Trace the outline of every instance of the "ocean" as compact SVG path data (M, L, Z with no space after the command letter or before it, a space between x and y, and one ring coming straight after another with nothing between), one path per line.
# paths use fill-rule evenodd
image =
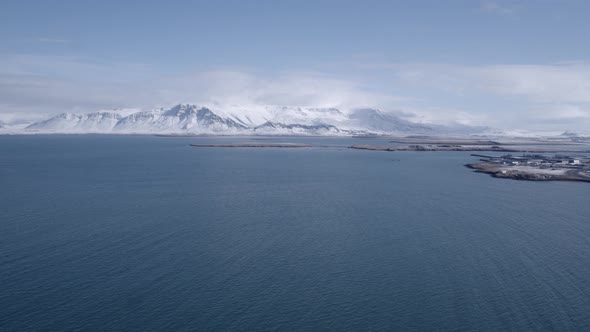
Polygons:
M128 330L251 331L282 330L314 331L415 330L590 330L590 184L573 182L534 182L498 179L468 169L462 165L478 160L467 152L386 152L346 149L350 144L385 143L354 138L297 138L173 137L89 135L42 135L34 136L0 136L0 331ZM275 142L312 143L323 147L299 148L195 148L190 143L242 142L254 139Z

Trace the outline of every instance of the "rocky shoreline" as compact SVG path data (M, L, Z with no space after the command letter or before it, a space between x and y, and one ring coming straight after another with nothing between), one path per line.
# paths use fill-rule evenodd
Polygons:
M465 166L476 171L476 172L488 174L497 178L504 178L517 180L536 181L573 181L590 182L590 176L585 175L579 171L571 170L543 169L531 166L510 166L494 164L492 163L482 162L478 163L466 164Z

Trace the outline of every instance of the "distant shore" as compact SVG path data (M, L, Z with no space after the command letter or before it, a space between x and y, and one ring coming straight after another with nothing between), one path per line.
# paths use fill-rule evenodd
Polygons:
M280 148L294 148L311 147L313 146L308 144L290 143L257 143L255 142L251 143L247 142L245 143L238 143L216 144L190 144L190 146L195 147L216 147L239 148L265 148L269 147Z
M470 145L466 146L460 145L455 145L444 144L440 145L429 145L385 146L363 145L353 145L348 148L355 149L377 151L453 151L476 152L524 152L547 153L590 153L590 151L574 150L569 150L561 148L557 149L553 149L534 147L522 147L512 146L510 148L498 145L489 146L481 145Z
M564 144L556 144L555 148L509 145L509 147L499 145L457 145L453 144L421 145L414 145L383 146L361 145L354 145L349 148L374 151L451 151L474 152L504 152L509 153L502 157L485 156L478 154L472 154L472 156L484 157L481 162L464 165L467 167L476 170L476 172L485 173L497 178L505 178L518 180L539 181L573 181L590 182L590 162L587 157L582 160L564 156L560 157L546 157L538 153L554 153L558 154L565 153L590 153L590 151L564 149ZM521 153L526 153L521 157L512 157L511 153ZM468 143L476 144L482 141ZM546 147L553 145L545 143Z

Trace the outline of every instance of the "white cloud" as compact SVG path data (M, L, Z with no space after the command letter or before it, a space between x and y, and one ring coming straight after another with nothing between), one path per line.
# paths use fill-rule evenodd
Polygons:
M472 112L468 112L464 110L453 108L431 107L416 107L408 106L404 108L406 114L410 114L412 115L399 116L405 119L415 122L434 124L442 124L449 125L456 124L474 126L489 124L491 119L489 118L488 114L479 114Z
M590 102L590 66L586 65L499 65L473 69L467 68L467 73L474 76L474 79L481 80L482 88L487 89L499 94L524 96L535 102L558 102L579 103Z
M538 118L539 122L554 122L565 123L577 121L586 121L590 120L590 104L583 105L565 104L556 104L554 105L550 104L548 105L542 105L540 109L532 109L531 113L534 113L534 118Z
M549 65L488 65L474 66L435 64L392 64L386 67L396 73L400 81L418 88L423 87L444 92L458 100L476 96L483 107L486 103L497 104L513 104L509 109L496 111L497 116L503 114L511 119L516 119L522 122L528 118L533 121L543 119L590 119L590 65L578 62Z
M45 37L36 38L38 42L46 43L65 44L71 43L71 40L59 38L51 38Z
M169 100L191 97L195 102L212 102L218 104L290 105L351 108L356 107L375 107L386 104L390 104L394 101L403 99L401 97L387 95L371 92L354 82L321 73L311 72L290 72L276 73L270 76L253 71L231 71L226 70L197 73L183 77L170 79L164 85L174 87L182 87L181 89L167 92Z
M514 6L509 4L505 2L502 3L497 1L482 1L480 9L486 12L507 15L515 13L516 10Z
M122 107L136 107L143 108L166 107L182 102L225 105L230 104L255 105L265 104L338 107L344 108L359 107L375 107L397 101L399 97L371 92L358 84L348 80L317 72L287 72L268 74L246 69L187 72L171 75L145 65L129 63L107 64L76 57L42 56L0 56L0 117L22 113L24 117L44 116L66 111L89 111Z
M489 65L475 66L432 64L403 64L390 66L402 81L413 84L419 84L434 87L461 94L476 90L499 95L508 95L525 97L534 102L558 102L581 103L590 102L590 65L575 63L573 64L541 65Z

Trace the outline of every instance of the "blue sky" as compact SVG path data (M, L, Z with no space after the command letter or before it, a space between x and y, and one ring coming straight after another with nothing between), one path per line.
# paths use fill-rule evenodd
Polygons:
M34 119L61 112L118 108L152 108L184 102L224 104L285 104L306 106L377 107L402 114L412 121L483 124L512 129L551 130L590 130L590 46L588 42L590 1L216 1L17 1L3 0L0 7L0 120Z

